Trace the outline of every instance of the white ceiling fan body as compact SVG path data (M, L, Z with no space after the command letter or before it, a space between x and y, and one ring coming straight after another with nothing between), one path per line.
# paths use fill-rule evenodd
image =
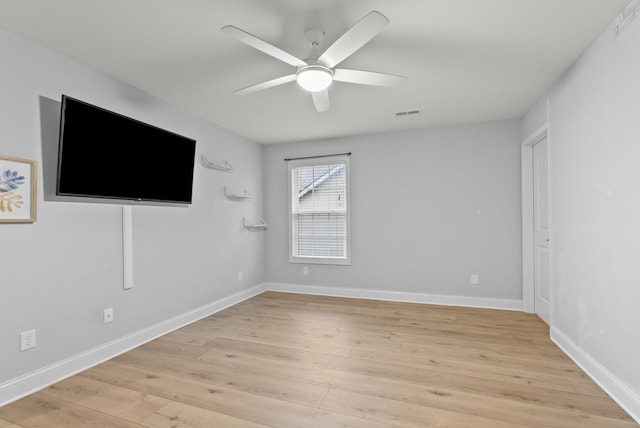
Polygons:
M375 72L334 68L358 50L379 33L390 21L378 11L372 11L348 30L321 54L318 55L317 47L324 37L322 30L316 29L307 30L305 34L312 48L310 58L302 60L243 30L231 25L222 27L222 31L248 45L288 64L297 68L295 73L260 83L235 91L235 94L244 95L295 81L303 88L311 93L317 112L327 111L330 107L328 88L333 81L376 86L394 86L404 81L407 77Z

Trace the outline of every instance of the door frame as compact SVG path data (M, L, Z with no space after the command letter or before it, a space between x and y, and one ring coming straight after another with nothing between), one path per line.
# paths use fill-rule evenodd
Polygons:
M522 261L523 283L523 311L529 313L535 313L535 295L534 274L535 270L534 213L534 182L533 159L533 146L545 138L551 147L549 135L549 123L547 122L527 137L521 144L522 214ZM548 153L549 169L549 211L551 212L551 154L551 149ZM550 263L550 297L553 293L553 263ZM553 243L552 234L553 230L551 215L549 221L549 234L551 243ZM553 252L552 244L549 249L551 259ZM550 304L550 309L554 303L551 297ZM552 311L550 311L550 319Z

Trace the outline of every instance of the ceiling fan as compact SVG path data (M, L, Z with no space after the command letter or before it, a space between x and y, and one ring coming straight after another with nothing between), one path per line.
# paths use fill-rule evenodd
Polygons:
M235 91L234 94L243 95L285 84L295 80L304 89L311 93L315 107L318 112L329 110L330 106L328 88L333 81L376 86L394 86L404 81L406 77L389 74L368 71L334 68L362 47L380 32L390 22L385 16L376 11L372 11L349 29L321 54L317 49L324 36L324 31L314 28L305 31L305 35L312 49L307 59L302 60L243 30L231 25L224 26L220 29L228 35L235 38L248 45L297 68L295 73L260 83Z

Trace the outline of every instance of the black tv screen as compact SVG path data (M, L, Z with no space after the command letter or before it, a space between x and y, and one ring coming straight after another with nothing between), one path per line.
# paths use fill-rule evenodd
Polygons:
M174 133L64 95L62 98L56 194L66 196L191 204L192 197L195 151L195 140Z

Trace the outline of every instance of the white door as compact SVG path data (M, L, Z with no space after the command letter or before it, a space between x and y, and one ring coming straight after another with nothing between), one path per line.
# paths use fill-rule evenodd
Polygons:
M533 146L533 173L534 213L533 217L534 223L534 278L535 300L535 313L547 323L550 324L550 250L549 227L549 176L548 145L547 136Z

